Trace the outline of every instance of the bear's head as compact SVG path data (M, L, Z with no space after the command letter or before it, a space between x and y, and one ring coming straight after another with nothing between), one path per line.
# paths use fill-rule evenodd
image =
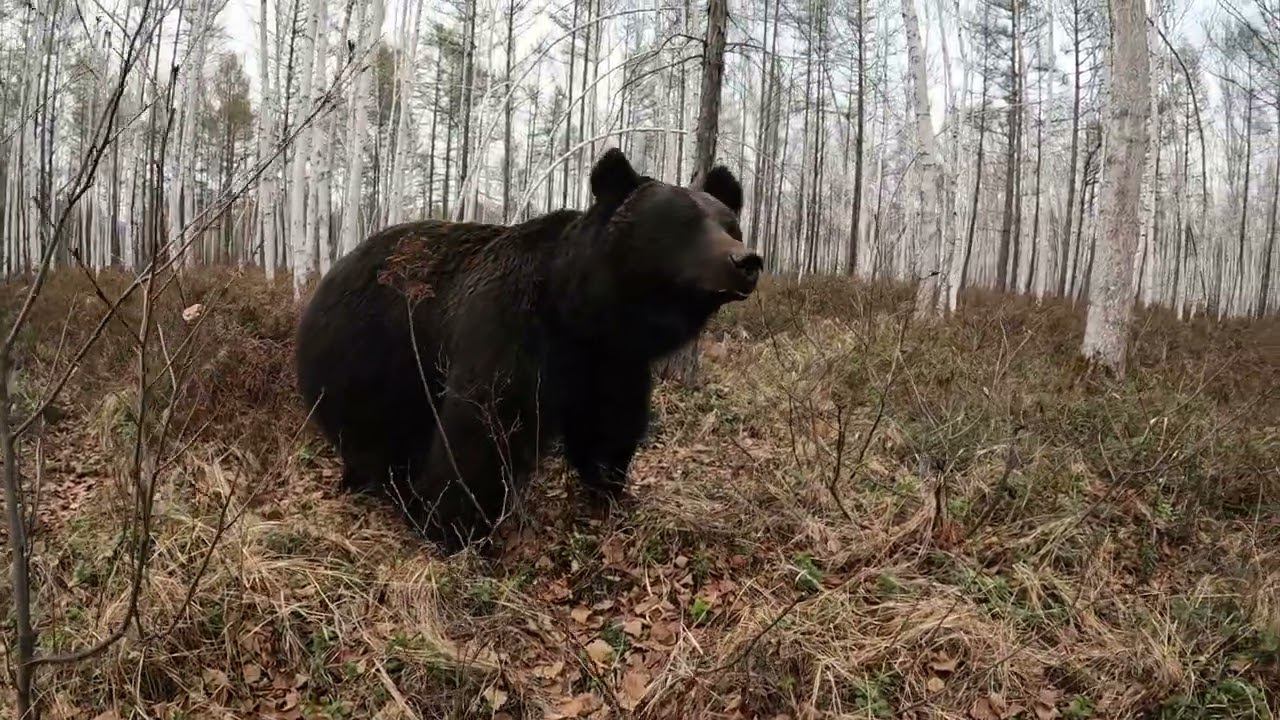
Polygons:
M595 163L590 178L594 203L587 216L601 231L595 242L601 242L608 259L607 279L615 302L622 302L632 331L640 332L656 353L667 352L693 337L714 311L726 303L745 299L754 291L763 267L763 259L744 245L738 217L743 205L743 189L730 171L722 166L715 167L695 188L674 186L639 175L619 149L610 149Z

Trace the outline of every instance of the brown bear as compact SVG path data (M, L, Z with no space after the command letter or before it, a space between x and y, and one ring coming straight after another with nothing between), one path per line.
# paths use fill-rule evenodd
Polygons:
M725 167L714 168L699 188L679 188L638 175L620 150L607 151L590 172L593 203L585 212L562 210L513 226L426 221L393 226L370 236L322 279L300 320L296 351L298 382L312 419L340 454L349 489L383 489L423 534L453 551L488 533L504 515L543 452L558 442L586 488L599 498L612 498L624 489L629 463L648 425L652 362L694 338L721 304L746 298L755 288L763 260L744 246L738 218L742 205L742 187Z

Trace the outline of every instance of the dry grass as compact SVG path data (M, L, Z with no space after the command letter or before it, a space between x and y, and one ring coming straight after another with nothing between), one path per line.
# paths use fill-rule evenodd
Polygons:
M195 352L201 362L183 394L185 450L163 476L155 558L148 576L141 620L126 640L95 661L39 675L49 716L81 718L113 707L121 717L593 717L1271 718L1280 689L1280 420L1280 324L1178 323L1158 311L1142 315L1130 378L1120 383L1096 375L1075 358L1083 319L1068 307L975 295L946 323L904 325L905 289L828 280L774 284L719 319L706 340L706 385L696 390L660 389L653 437L635 462L635 505L605 519L589 517L576 503L571 473L549 461L495 558L441 558L415 538L385 504L338 493L335 460L304 425L290 370L293 301L255 278L211 273L165 298L159 318L170 338L182 334L181 307L203 300L212 312ZM67 647L104 633L121 610L127 582L120 558L120 452L130 434L127 340L121 327L75 376L62 419L45 438L49 510L36 540L37 618L45 647ZM38 317L20 380L33 389L50 373L63 322L71 339L85 335L98 310L82 282L58 276ZM210 549L208 567L188 601L188 589Z

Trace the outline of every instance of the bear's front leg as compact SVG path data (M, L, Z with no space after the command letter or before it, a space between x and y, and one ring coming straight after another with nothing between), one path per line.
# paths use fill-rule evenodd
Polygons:
M563 430L566 457L576 470L583 485L594 502L618 501L625 491L629 466L637 448L647 429L651 380L648 366L643 364L629 365L604 365L595 372L585 374L568 397L565 409Z
M424 466L412 472L411 497L404 500L410 516L421 531L449 552L460 550L471 542L488 536L512 505L517 487L516 479L522 469L516 466L522 453L513 452L513 431L499 421L501 409L493 404L453 395L447 395L438 402L439 425Z

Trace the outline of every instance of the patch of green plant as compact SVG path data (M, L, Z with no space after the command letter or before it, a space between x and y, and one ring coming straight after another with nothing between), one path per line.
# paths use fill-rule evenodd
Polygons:
M1270 628L1265 628L1255 633L1249 653L1256 661L1280 664L1280 632Z
M1067 705L1063 711L1062 715L1065 720L1085 720L1094 717L1095 709L1095 704L1093 700L1083 695L1076 695Z
M810 553L802 553L794 559L793 563L797 571L795 582L797 588L810 593L820 591L823 578L823 573Z
M892 704L890 698L894 692L895 682L892 676L883 674L874 677L864 678L856 682L854 690L854 706L857 711L855 715L861 717L890 718L894 716Z
M297 450L297 458L301 461L302 465L307 466L311 465L318 456L317 450L309 443L305 443Z
M1217 597L1191 599L1185 596L1177 596L1172 601L1172 614L1184 627L1190 636L1208 637L1212 636L1245 638L1253 634L1253 629L1248 623L1246 613L1233 598L1219 596Z
M699 548L695 554L691 563L691 570L695 589L701 587L709 578L712 565L711 558L704 548Z
M73 571L73 581L78 586L93 588L97 586L99 581L99 574L95 563L90 560L81 559L76 561Z
M537 573L534 567L528 563L521 563L515 567L506 579L506 583L509 588L514 591L519 591L527 589L537 577Z
M1224 679L1194 696L1174 696L1159 709L1159 720L1269 720L1275 717L1268 705L1266 692L1244 678L1233 677Z
M576 532L570 537L569 550L569 560L578 568L597 564L599 559L599 539L591 535Z
M690 609L690 617L696 625L705 622L709 617L712 611L712 606L710 602L701 596L695 597Z
M649 565L664 565L669 562L671 554L669 546L661 534L655 534L648 537L643 544L641 551L641 556Z
M947 500L947 512L949 517L957 521L963 521L969 517L971 510L972 502L969 498L961 497L954 497Z
M897 577L890 573L886 572L881 572L877 578L877 590L882 597L894 597L905 593L906 589Z
M268 532L264 538L264 543L267 550L277 555L288 557L300 555L307 555L311 549L311 539L302 534L290 531L282 527L278 527Z
M484 616L492 613L499 597L500 591L498 582L488 577L478 577L466 586L466 594L470 604L471 612L475 615Z
M601 630L601 638L613 648L616 657L622 658L629 649L631 644L629 639L619 624L615 623L610 623Z
M336 645L337 635L331 628L322 626L315 631L310 633L307 642L308 650L311 655L318 656L326 654Z
M219 637L226 631L226 624L223 605L217 604L209 608L204 618L208 637Z

